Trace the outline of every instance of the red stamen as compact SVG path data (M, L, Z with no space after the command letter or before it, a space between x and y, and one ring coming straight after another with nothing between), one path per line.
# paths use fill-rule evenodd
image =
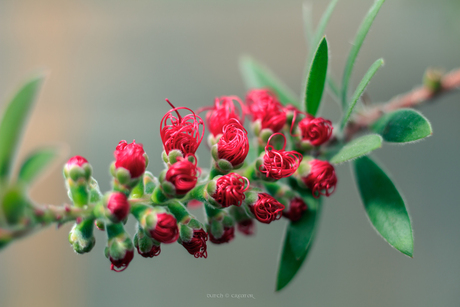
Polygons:
M249 188L250 183L247 178L235 173L231 173L226 175L219 178L216 183L216 192L212 196L218 204L219 203L222 207L228 207L234 205L240 207L245 198L244 192L246 192Z
M231 163L233 167L239 165L243 163L248 154L249 150L249 142L246 130L237 119L232 118L224 125L222 130L223 134L218 143L218 155L219 159L224 159Z

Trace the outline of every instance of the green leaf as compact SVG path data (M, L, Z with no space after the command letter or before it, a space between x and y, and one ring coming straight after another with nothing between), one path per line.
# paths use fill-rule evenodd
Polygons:
M334 164L339 164L368 154L374 150L380 148L382 144L382 136L375 134L370 134L358 138L352 141L346 145L332 158L330 162Z
M309 240L308 244L299 258L295 255L292 248L291 243L295 237L291 239L292 232L288 229L286 232L280 259L279 263L277 279L276 288L276 292L281 290L288 285L298 272L308 255L310 251L313 244L313 240L316 234L317 230L318 222L320 211L320 207L316 210L313 229L311 233L311 240Z
M301 259L310 244L314 234L315 224L317 216L316 211L319 205L318 199L316 199L311 195L307 197L302 197L307 205L308 209L304 214L301 219L295 222L290 222L288 229L289 236L290 240L290 244L292 252L297 260Z
M380 235L391 245L402 253L411 257L413 256L413 234L410 219L403 200L397 189L391 180L379 166L367 156L354 161L354 168L357 180L357 184L368 216L372 224Z
M351 101L348 106L347 110L344 114L341 124L341 130L343 130L353 111L354 107L366 88L370 81L377 71L383 64L384 63L383 59L380 59L375 62L374 62L365 75L358 86L353 96Z
M382 135L383 139L388 142L392 142L401 143L417 141L431 135L432 133L432 128L430 122L420 113L412 109L401 109L387 114L383 116L371 126L373 131Z
M7 179L10 177L14 156L19 144L20 137L22 133L29 113L38 93L45 76L41 75L32 79L24 84L10 102L7 107L0 124L0 179Z
M368 13L361 25L358 31L349 54L347 60L342 80L342 105L344 109L346 106L349 81L352 73L353 67L361 47L368 32L376 16L385 0L377 0L371 8Z
M43 148L37 150L29 155L26 159L22 165L18 176L18 180L24 183L28 184L32 183L34 179L39 176L42 171L46 169L53 160L59 156L59 150L56 148Z
M317 48L316 52L311 65L307 80L305 94L305 104L307 112L313 116L315 116L319 108L326 80L328 63L328 46L327 41L324 36Z
M300 106L298 99L292 90L287 87L278 77L266 67L262 64L257 62L252 58L247 56L243 56L240 60L240 70L242 74L243 78L248 89L257 88L269 88L273 90L277 95L281 103L285 104L283 105L291 104L299 108Z

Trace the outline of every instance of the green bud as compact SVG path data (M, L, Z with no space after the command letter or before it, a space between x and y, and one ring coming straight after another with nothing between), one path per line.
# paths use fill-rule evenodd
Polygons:
M181 157L182 159L183 155L182 152L180 150L174 149L175 150L171 150L168 155L168 159L170 164L173 164L177 162L177 158Z
M217 168L223 172L227 173L228 172L229 172L234 169L233 168L232 164L228 161L224 159L219 159L216 164Z
M69 234L69 242L72 246L75 252L81 254L86 253L91 251L95 244L95 238L93 234L93 220L85 220L80 223L74 225Z

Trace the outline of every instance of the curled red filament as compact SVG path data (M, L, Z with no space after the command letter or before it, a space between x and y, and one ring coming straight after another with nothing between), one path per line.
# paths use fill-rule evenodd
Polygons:
M142 144L136 144L134 139L130 145L125 140L121 140L118 144L114 153L115 159L115 167L117 168L121 167L126 169L129 171L132 178L137 178L143 174L146 168L146 163L145 152Z
M282 213L283 209L284 211L285 206L280 203L273 197L266 193L258 193L258 200L254 204L249 206L251 211L254 215L256 219L260 222L268 224L275 220L281 219Z
M319 146L323 144L329 140L332 135L333 127L332 122L321 117L316 118L311 116L307 116L299 122L298 126L301 133L302 140L310 142L314 146Z
M212 196L216 202L220 204L223 207L228 207L234 205L240 207L245 197L244 191L245 193L249 188L250 183L247 178L235 173L231 173L221 177L217 179L216 186L216 192Z
M226 227L224 228L224 232L220 238L215 238L212 233L213 232L209 232L209 238L212 243L217 244L229 243L234 237L234 228L233 226L231 227Z
M133 258L134 256L134 251L132 250L127 250L124 257L120 259L113 259L112 257L108 257L111 262L111 270L115 271L116 272L121 272L125 270L126 269Z
M285 151L286 139L284 135L280 133L276 133L271 135L269 139L265 148L265 154L263 158L263 164L259 167L259 171L264 174L268 177L277 180L287 177L291 176L298 169L299 165L303 158L301 154L295 151ZM284 144L282 150L276 150L273 145L270 145L270 140L276 135L281 135L284 140Z
M252 121L254 122L259 120L261 124L261 129L270 129L274 132L279 132L283 127L287 119L285 110L273 92L267 89L254 89L249 91L246 97L246 102L248 106L250 112L252 116Z
M196 164L197 160L198 159L194 158L195 163L190 162L187 158L181 158L179 157L177 162L171 165L166 173L165 180L173 184L176 190L176 195L184 195L194 188L197 182L197 179L199 175L199 171Z
M307 206L304 201L300 198L293 198L290 202L288 210L284 210L283 213L283 217L285 217L294 222L299 220L303 215L303 213L307 210Z
M311 168L309 173L306 177L302 177L302 180L307 187L311 190L314 197L318 199L320 195L329 196L334 192L336 187L337 181L336 173L334 167L330 163L326 161L317 160L313 160L309 162Z
M207 258L207 246L206 242L208 239L208 234L202 229L194 229L193 235L192 239L188 242L182 242L182 244L187 250L190 254L194 255L195 258Z
M255 232L255 224L253 220L248 218L240 221L237 224L237 229L242 233L249 236L249 235L253 235Z
M246 129L242 125L237 119L232 118L226 122L222 130L223 135L221 137L218 143L218 155L219 159L224 159L231 163L233 167L239 165L243 163L248 154L249 150L249 142Z
M150 234L152 238L162 243L172 243L178 240L179 234L176 218L172 215L168 213L161 213L157 215L157 222L154 228L150 230Z
M151 258L157 256L161 253L161 246L153 245L149 252L144 252L140 251L139 247L137 247L137 250L140 255L145 258Z
M164 149L168 155L171 150L177 149L181 151L184 156L187 154L195 154L202 140L204 133L204 121L190 109L185 107L181 107L175 108L166 98L166 100L173 108L164 115L160 124L160 133ZM189 111L192 113L183 117L178 113L181 109ZM175 112L177 117L172 114Z

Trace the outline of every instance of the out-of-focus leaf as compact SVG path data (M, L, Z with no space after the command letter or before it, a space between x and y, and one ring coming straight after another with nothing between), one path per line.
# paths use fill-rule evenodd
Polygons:
M59 150L56 148L43 148L35 151L28 156L22 165L18 176L18 180L28 185L39 176L42 171L46 169L53 160L59 156Z
M4 215L8 224L10 225L14 225L18 223L22 220L24 216L24 212L27 205L27 200L24 193L24 190L17 186L12 186L7 189L3 195L2 199L0 199L0 204L2 207Z
M341 124L341 130L343 130L350 117L357 102L364 92L364 91L372 78L380 67L382 66L384 62L383 59L380 59L373 63L373 64L369 69L361 81L356 90L349 104L348 105L347 109L343 116Z
M28 115L40 89L44 76L40 75L31 79L22 86L7 106L0 123L0 180L5 180L9 178L13 164L14 156L19 144L20 137L24 128Z
M391 180L379 166L372 160L368 157L363 157L353 162L358 188L368 216L372 224L376 230L388 243L401 252L411 257L413 256L413 237L410 219L403 200L397 189Z
M270 71L267 67L248 56L245 56L240 58L240 70L242 74L243 78L248 89L257 88L269 88L273 90L277 95L281 103L285 105L291 104L299 108L300 104L298 99L292 90L287 87L274 73Z
M392 142L401 143L417 141L431 135L432 133L432 128L430 122L420 113L412 109L401 109L382 116L378 121L373 124L372 129L373 131L382 135L383 139L388 142Z
M327 41L325 37L323 37L318 46L313 59L308 76L306 85L305 94L305 102L306 110L310 115L315 116L319 108L326 80L328 64L328 46Z
M382 141L382 136L375 134L370 134L358 138L352 141L343 147L330 161L331 163L335 164L339 164L368 154L374 150L381 147Z
M342 82L342 105L344 109L346 108L349 82L355 62L361 47L368 32L376 16L385 0L377 0L371 8L362 23L352 44L352 47L348 56L343 75Z

